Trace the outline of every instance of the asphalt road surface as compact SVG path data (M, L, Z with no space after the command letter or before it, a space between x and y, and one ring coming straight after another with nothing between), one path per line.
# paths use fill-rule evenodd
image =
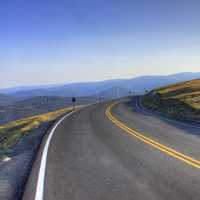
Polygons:
M41 160L48 135L44 140L41 148L39 152L24 193L23 200L127 200L172 200L176 199L185 200L200 200L200 157L200 128L166 120L163 118L144 111L136 105L137 97L124 99L121 103L115 104L109 107L113 102L96 104L80 110L66 118L57 126L51 139L45 169L45 177L43 185L38 183L38 178L41 165ZM38 187L43 196L37 197Z

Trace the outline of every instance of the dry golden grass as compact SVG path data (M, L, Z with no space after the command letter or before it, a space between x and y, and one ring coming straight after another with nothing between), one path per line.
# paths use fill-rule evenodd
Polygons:
M200 122L200 79L195 79L197 80L193 80L175 84L169 85L165 87L155 89L150 93L143 98L143 105L152 110L161 112L174 117L174 118L192 121Z
M197 80L193 80L171 85L161 88L160 88L153 90L157 93L161 94L162 98L165 99L173 98L174 99L178 99L178 100L187 104L196 109L200 109L200 79L195 79Z
M0 150L3 150L8 148L19 141L20 138L24 135L29 133L40 126L42 123L47 122L53 121L60 116L64 115L64 114L69 112L73 110L72 109L70 106L69 108L67 108L48 113L35 116L22 119L15 121L13 121L5 125L1 126L0 127Z

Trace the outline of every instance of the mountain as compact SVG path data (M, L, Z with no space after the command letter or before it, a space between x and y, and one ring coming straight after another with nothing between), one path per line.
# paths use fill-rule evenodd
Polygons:
M187 72L189 73L181 73L164 76L143 76L130 79L122 79L110 80L98 82L70 83L72 84L38 86L36 88L32 87L28 89L22 90L15 88L14 90L8 89L0 90L0 92L11 95L19 100L30 98L36 96L51 96L70 97L74 96L78 97L89 96L93 96L110 90L110 91L114 90L111 88L120 88L127 91L131 91L138 94L142 94L146 90L150 90L156 87L160 87L168 84L200 78L200 73L193 73ZM112 98L117 95L113 93Z
M103 101L103 100L116 99L121 97L130 95L129 90L123 89L125 88L117 87L112 87L97 94L98 98Z
M12 96L4 94L0 94L0 106L7 105L14 103L16 100L16 98Z
M157 87L161 87L166 85L178 82L186 81L188 80L200 78L200 73L193 73L187 72L189 73L181 73L164 76L143 76L127 80L120 86L132 90L138 93L144 93L145 90L151 90Z
M64 85L62 84L51 84L47 85L43 85L29 86L21 86L9 88L0 89L0 93L7 94L7 95L21 91L26 91L38 89L46 89L56 87Z
M98 93L100 93L111 88L121 84L123 81L117 80L108 80L110 81L94 82L77 83L69 84L50 88L41 88L37 89L25 90L20 91L11 93L9 94L20 100L26 99L29 98L36 96L51 96L70 97L74 96L77 97L92 96Z

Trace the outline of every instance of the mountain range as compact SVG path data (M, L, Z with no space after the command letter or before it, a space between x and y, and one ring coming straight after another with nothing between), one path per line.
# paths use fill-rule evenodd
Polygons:
M98 82L78 83L58 85L32 86L4 89L0 90L0 125L5 124L11 121L31 116L45 113L57 110L63 108L68 107L72 105L71 97L73 96L76 97L76 104L86 104L95 102L108 100L118 98L125 96L137 94L141 94L145 92L145 90L149 90L170 84L183 81L200 78L200 73L183 73L166 76L144 76L131 79L124 79L110 80Z
M186 73L181 73L169 75L155 76L142 76L130 79L118 79L110 80L95 82L87 82L66 84L37 86L20 87L4 89L0 89L0 104L2 104L5 98L8 104L14 101L14 100L18 101L30 98L37 96L47 96L70 97L74 96L77 97L83 97L96 96L99 98L107 99L108 98L114 98L128 95L131 91L132 94L141 94L145 92L145 90L151 90L155 88L178 82L186 81L188 80L200 78L200 73L184 72ZM11 100L9 102L9 96ZM6 99L4 95L8 98Z

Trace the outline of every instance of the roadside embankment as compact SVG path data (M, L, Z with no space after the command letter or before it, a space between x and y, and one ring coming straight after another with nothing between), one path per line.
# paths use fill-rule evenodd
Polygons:
M71 107L64 109L49 113L27 118L11 122L10 123L0 127L0 189L0 199L5 200L16 200L20 199L25 185L31 169L35 158L43 137L58 118L71 111L72 111Z
M170 117L172 117L176 119L185 120L189 121L200 122L200 80L198 79L199 80L194 80L180 83L171 85L161 88L155 89L143 97L142 101L142 105L146 108L150 109L150 110L162 113Z

